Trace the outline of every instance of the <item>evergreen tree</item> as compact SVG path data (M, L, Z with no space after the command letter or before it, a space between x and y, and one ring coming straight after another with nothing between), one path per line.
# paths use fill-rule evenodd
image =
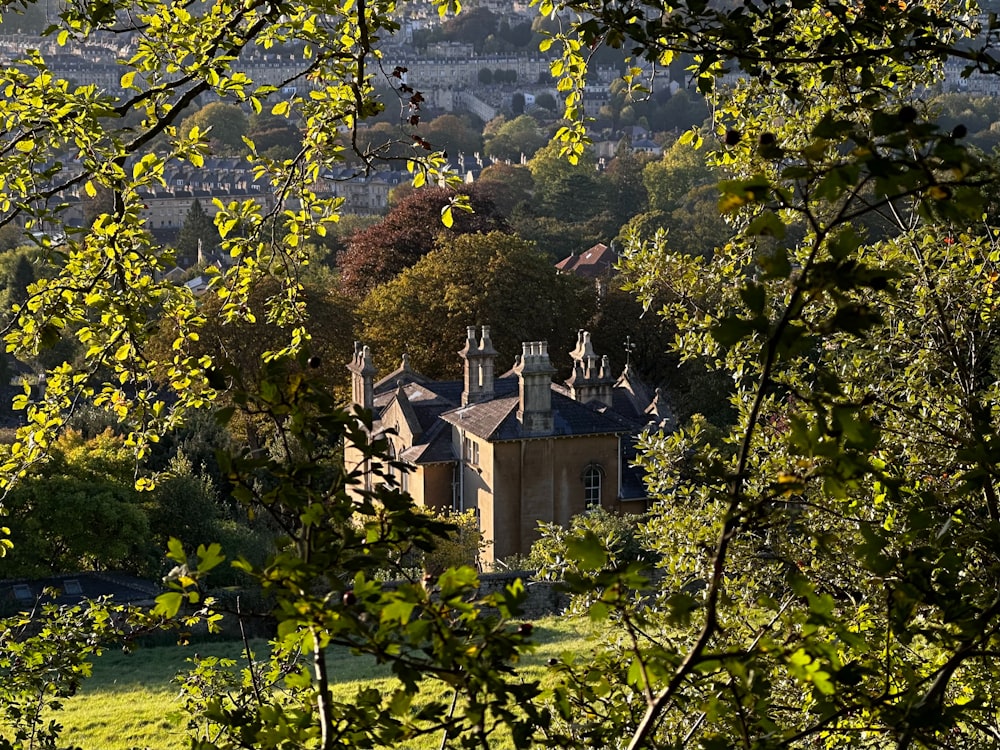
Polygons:
M178 266L190 266L196 264L203 258L213 253L217 248L219 236L212 220L204 210L197 197L191 204L176 242L176 261Z

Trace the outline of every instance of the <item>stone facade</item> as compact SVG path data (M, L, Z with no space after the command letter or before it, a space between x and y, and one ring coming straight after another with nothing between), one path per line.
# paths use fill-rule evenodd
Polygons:
M539 522L569 523L572 517L597 504L613 512L637 512L646 509L646 494L640 478L630 464L636 435L650 423L664 418L655 396L632 376L628 369L616 379L610 375L607 359L594 353L588 332L581 331L572 355L575 363L572 377L566 384L554 383L546 342L526 342L512 370L496 377L495 356L488 327L470 327L460 357L464 364L462 381L432 381L413 371L406 357L399 368L376 382L370 351L359 343L350 365L353 402L374 412L373 431L388 438L393 456L410 468L394 478L417 504L437 509L475 510L487 545L483 561L487 566L511 556L527 554L538 535ZM349 444L344 451L350 466L362 459Z

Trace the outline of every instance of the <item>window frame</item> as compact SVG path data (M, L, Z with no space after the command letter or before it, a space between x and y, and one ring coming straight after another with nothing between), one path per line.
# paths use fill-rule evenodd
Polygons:
M604 468L595 462L592 462L588 464L583 473L584 497L585 506L588 508L602 507L603 489L605 474Z

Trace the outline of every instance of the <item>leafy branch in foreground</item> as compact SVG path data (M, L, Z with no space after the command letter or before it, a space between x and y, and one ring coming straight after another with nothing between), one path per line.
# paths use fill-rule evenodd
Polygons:
M202 748L315 746L320 747L394 747L421 735L440 734L446 742L464 747L490 747L498 736L512 736L520 746L540 722L537 684L518 677L510 667L530 645L530 627L510 621L526 592L519 581L498 593L480 597L478 575L471 567L450 568L439 574L410 578L408 552L432 549L450 526L418 510L394 482L395 463L386 459L385 439L372 440L364 416L337 409L330 395L317 387L307 372L278 359L266 368L261 380L236 395L235 405L268 426L272 441L268 453L248 451L225 462L237 496L255 512L268 514L284 533L273 556L259 569L240 559L233 563L255 579L273 603L279 633L267 663L252 666L240 686L214 678L217 664L204 662L184 684ZM385 688L362 686L349 703L332 699L326 653L332 647L344 647L389 665L399 684ZM161 597L161 606L176 611L185 599L198 602L197 580L220 560L209 550L203 550L177 580L178 589ZM342 450L345 439L359 451L363 466L344 466ZM433 685L444 686L451 702L418 699ZM400 580L392 584L375 579L374 571L394 571ZM378 478L373 485L365 485L365 473Z
M254 321L246 302L251 290L266 276L281 281L267 306L269 321L285 327L289 351L309 337L297 270L308 261L306 243L337 219L341 202L319 189L324 174L352 149L366 172L380 160L380 149L361 150L352 135L357 124L382 110L375 84L384 82L419 111L419 94L381 66L378 38L397 29L396 2L379 0L340 6L324 3L220 2L198 5L102 2L67 4L46 33L67 48L114 38L130 42L130 57L121 60L121 89L116 95L91 84L75 85L54 75L40 52L28 50L0 73L5 121L0 144L0 225L22 224L40 246L49 272L33 284L4 331L8 351L29 358L66 336L79 344L82 356L48 370L44 392L27 391L15 406L26 410L27 423L0 463L4 477L15 476L42 457L70 411L83 402L93 402L121 423L140 460L159 434L180 424L186 411L212 403L220 384L211 381L212 359L193 350L206 322L189 290L166 277L174 255L153 238L144 195L165 188L169 168L203 169L212 132L180 125L200 97L213 96L261 114L267 107L274 116L294 120L302 130L302 146L293 157L277 161L259 153L250 142L246 168L261 189L259 197L214 206L215 228L226 263L209 268L213 293L222 299L225 320ZM280 85L251 80L247 60L284 45L299 51L302 64ZM408 159L420 181L448 178L441 156L418 149ZM110 197L94 220L77 227L69 210L75 200ZM147 344L164 321L176 332L170 351L157 360Z
M671 434L648 434L641 459L660 500L645 524L646 545L662 559L655 586L635 571L606 564L600 539L582 533L564 540L567 559L591 573L566 579L595 617L610 617L628 637L613 636L593 660L564 664L565 730L570 738L628 736L628 747L950 746L991 747L998 733L993 679L998 627L996 396L995 233L979 223L986 190L996 178L990 162L964 145L961 130L941 130L916 97L947 58L987 61L992 37L985 36L956 51L954 30L974 30L974 15L963 8L851 8L824 3L723 8L683 3L658 24L640 23L663 9L646 2L624 14L583 2L566 5L595 15L574 28L582 40L631 48L653 60L688 51L707 85L725 64L747 74L731 86L716 82L714 130L686 136L693 147L711 143L712 161L722 173L719 207L733 226L733 238L710 258L688 256L661 233L650 243L633 242L622 264L633 289L647 300L668 299L661 311L680 332L675 346L682 357L708 356L733 379L736 422L720 437L696 420ZM576 721L595 699L605 707L590 723Z

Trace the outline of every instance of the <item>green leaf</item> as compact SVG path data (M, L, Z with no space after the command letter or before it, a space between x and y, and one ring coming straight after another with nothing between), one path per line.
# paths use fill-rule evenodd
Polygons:
M185 598L183 594L175 591L171 591L157 596L155 600L156 603L153 610L154 614L160 615L169 619L176 616Z
M221 545L217 543L213 543L207 546L205 545L199 545L196 554L198 558L197 570L202 573L208 572L219 564L224 561L225 556L221 554Z
M178 539L172 536L168 541L168 548L167 557L175 562L182 564L186 564L187 558L182 542Z
M773 211L765 211L755 217L745 231L749 236L768 236L780 239L785 238L786 228L784 223Z
M584 571L600 570L609 562L607 552L602 542L593 532L588 530L583 536L570 538L567 542L567 554L570 559L574 560L580 569Z

